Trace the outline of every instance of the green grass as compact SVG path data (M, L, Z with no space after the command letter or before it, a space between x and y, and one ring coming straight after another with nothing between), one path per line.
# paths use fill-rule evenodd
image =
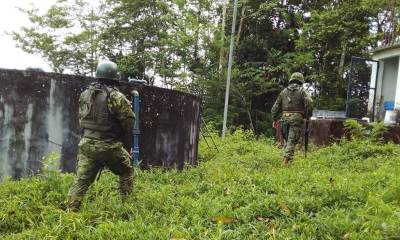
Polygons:
M216 156L201 143L200 149L202 161L198 167L186 169L182 172L157 170L149 171L137 171L134 192L127 203L121 203L118 194L118 178L107 172L91 188L79 213L68 213L64 211L66 193L73 180L73 175L47 171L40 176L15 182L7 181L0 185L0 239L208 239L400 239L400 146L391 144L382 145L360 140L351 142L345 141L310 153L306 160L300 152L290 167L282 167L281 162L281 150L274 146L273 141L264 139L256 140L249 132L237 131L224 141L218 140L220 151Z

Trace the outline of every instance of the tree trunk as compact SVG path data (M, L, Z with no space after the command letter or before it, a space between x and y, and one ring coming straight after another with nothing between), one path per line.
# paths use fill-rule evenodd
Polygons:
M347 49L348 42L345 40L344 40L342 45L342 49L340 61L338 71L338 78L339 82L338 91L339 96L341 92L343 87L343 81L342 81L344 70L344 66Z
M241 15L241 17L239 25L239 27L236 40L236 46L238 46L239 45L242 29L245 16L244 16L246 8L244 5L242 8Z
M197 65L199 61L199 44L200 30L201 12L201 6L199 3L197 14L197 24L195 32L195 37L194 54L194 60Z
M221 31L220 42L221 46L220 47L219 68L220 74L222 71L225 55L224 53L225 37L226 15L227 9L227 5L226 0L224 0L222 4L223 4L223 12L221 26Z
M248 109L247 108L247 113L248 115L250 128L251 128L254 133L255 131L254 124L253 123L250 110Z
M251 106L248 106L245 96L242 95L239 89L237 92L240 97L242 100L242 102L246 109L246 114L247 112L249 122L249 126L254 133L255 131L255 130L251 114Z

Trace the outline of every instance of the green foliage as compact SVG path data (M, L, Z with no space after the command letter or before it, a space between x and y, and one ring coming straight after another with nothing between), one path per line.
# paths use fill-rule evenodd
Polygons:
M388 128L383 122L375 122L371 124L372 127L371 132L370 134L372 138L379 140L382 140L384 133L387 132Z
M382 1L377 1L372 5L366 1L326 1L327 5L312 6L309 18L305 19L300 36L296 43L297 52L294 58L295 64L302 68L310 80L315 83L320 92L319 95L318 107L323 107L335 110L343 110L344 104L339 107L334 105L337 98L345 98L346 94L347 70L350 68L351 56L368 57L370 53L370 49L376 47L378 40L381 36L375 32L383 31L378 23L378 28L371 32L371 24L379 22L378 15L382 11L386 4Z
M51 171L58 170L59 168L59 164L61 155L60 152L51 152L44 156L41 161L42 167L42 172L43 170L47 171Z
M119 198L117 177L106 171L91 188L79 213L66 213L64 201L73 176L69 174L54 173L18 181L6 181L0 185L0 239L24 239L271 239L396 239L400 234L400 210L398 177L400 173L400 150L396 144L378 145L365 140L345 141L310 153L306 160L298 153L290 167L281 166L281 152L270 139L255 139L254 133L240 130L229 135L223 140L216 138L220 153L210 151L202 141L200 146L202 162L195 168L188 168L181 172L157 170L143 171L137 169L133 195L123 204Z
M344 123L345 131L349 134L354 138L360 138L364 136L365 134L366 128L358 121L354 119L347 119Z
M108 58L118 63L124 80L128 77L145 78L151 83L197 94L204 100L204 117L221 129L226 77L227 52L232 21L232 1L224 1L227 9L224 23L221 16L223 7L221 1L203 0L174 0L152 1L101 0L92 5L93 1L83 0L69 1L59 0L45 14L34 8L24 10L33 25L12 33L17 45L25 51L43 56L51 65L54 71L61 72L67 71L86 75L93 73L97 58ZM367 57L390 26L390 14L385 0L304 1L258 0L239 1L237 28L235 39L234 65L231 84L230 103L228 122L229 126L251 129L258 134L271 134L265 126L270 126L269 107L259 108L271 104L275 99L275 95L270 95L266 98L257 98L286 84L291 72L301 71L314 90L315 104L318 109L344 110L348 73L352 56ZM366 102L352 99L349 106L356 118L365 114ZM360 68L356 75L363 80L369 75L369 69ZM366 100L365 95L357 97Z
M358 121L354 119L349 119L344 122L345 130L347 134L347 136L350 136L355 139L366 138L372 141L378 141L378 142L383 140L384 133L386 133L388 129L386 125L382 122L375 122L369 125L364 124L364 125Z
M97 8L92 8L88 1L77 0L72 2L62 0L58 0L44 13L33 6L29 9L19 9L29 17L32 25L21 28L20 31L14 31L10 33L17 45L19 47L26 52L39 55L46 59L55 72L63 73L68 70L76 74L89 75L94 73L98 58L102 55L99 53L101 37L100 36L102 24L101 19L105 16L103 10L106 0L98 1Z

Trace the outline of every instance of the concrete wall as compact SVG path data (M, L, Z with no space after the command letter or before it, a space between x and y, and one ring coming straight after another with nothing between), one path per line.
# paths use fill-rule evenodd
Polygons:
M344 125L345 119L318 119L309 121L309 144L311 144L320 147L328 145L339 141L344 137L349 137L348 133L346 133ZM383 140L385 143L392 142L390 143L400 144L400 126L394 125L396 126L386 126L388 127L387 131L383 135ZM278 129L275 136L281 146L283 146L284 140L282 134L281 129ZM304 127L299 144L300 145L304 145ZM371 126L364 122L359 122L365 126L371 130Z
M380 64L379 68L378 77L376 97L376 107L375 116L376 120L383 120L385 115L384 106L384 102L389 101L394 101L395 105L395 108L400 109L400 63L399 65L400 59L400 44L396 44L391 46L376 49L373 54L373 59L378 60ZM372 90L370 94L370 99L373 99ZM372 106L369 104L369 111L372 111ZM373 77L371 75L371 80Z
M0 69L0 179L9 176L16 178L38 172L41 166L41 158L50 152L55 151L61 152L60 167L62 171L75 172L76 158L78 151L79 136L78 115L78 99L80 94L93 79L84 77L40 72L32 72ZM197 148L199 135L200 113L200 100L192 95L170 90L140 85L130 85L121 83L120 88L128 97L132 90L139 90L141 103L140 126L142 135L140 149L141 153L139 157L143 168L158 166L182 168L186 164L195 165L197 161Z
M314 120L310 120L309 125L309 144L312 144L316 146L325 146L330 144L341 139L344 135L345 131L344 130L344 123L345 119L318 119ZM275 136L282 147L284 143L284 140L280 126L279 127L276 132ZM304 141L304 135L305 125L299 142L300 145L303 145Z
M384 106L385 101L395 101L399 94L399 90L397 90L397 86L399 82L398 79L400 77L398 73L399 69L399 57L392 57L388 58L379 60L379 66L377 86L376 92L375 113L375 120L380 121L384 119L384 113L385 115ZM368 109L369 112L372 112L372 104L374 96L374 91L370 90ZM373 88L375 84L376 72L373 67L370 84Z

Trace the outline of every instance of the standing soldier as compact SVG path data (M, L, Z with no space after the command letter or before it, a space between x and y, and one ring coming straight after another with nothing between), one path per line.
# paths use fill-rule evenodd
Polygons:
M133 181L133 169L131 163L131 157L128 152L130 148L130 136L135 119L135 116L131 109L130 101L114 86L119 77L117 65L113 62L105 61L98 65L96 71L96 82L91 84L80 96L79 103L79 120L82 131L82 138L79 144L79 149L77 175L75 181L69 191L67 198L67 211L78 211L83 197L88 189L102 169L106 167L120 177L120 192L123 200L131 193Z
M289 86L280 93L271 111L273 120L273 127L277 129L278 127L278 121L281 116L281 126L285 143L283 162L286 166L289 163L293 156L295 148L301 136L303 126L304 118L307 119L312 111L312 100L302 87L304 82L304 78L302 74L298 72L292 74L289 82Z

